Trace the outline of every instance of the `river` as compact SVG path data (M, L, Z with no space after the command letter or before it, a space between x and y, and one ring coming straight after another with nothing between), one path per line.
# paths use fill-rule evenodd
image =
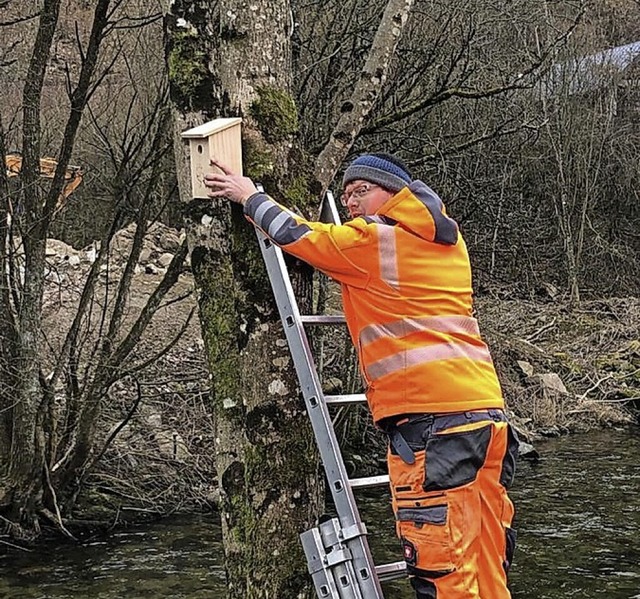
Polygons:
M549 440L537 445L541 458L538 464L520 460L512 494L517 510L518 545L510 579L513 599L640 599L640 429L610 430ZM114 533L109 539L80 546L55 544L33 552L12 552L0 557L0 599L158 599L162 598L215 599L223 596L224 582L222 566L219 524L214 517L173 519L139 528ZM397 544L393 534L387 502L365 497L361 504L377 563L398 560ZM405 580L384 585L385 599L414 599Z

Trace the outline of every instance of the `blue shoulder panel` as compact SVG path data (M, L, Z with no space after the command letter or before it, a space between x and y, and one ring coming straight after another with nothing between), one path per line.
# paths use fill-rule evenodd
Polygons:
M446 245L456 245L458 238L458 226L456 222L445 214L444 205L438 194L422 181L416 180L411 183L409 188L414 195L424 204L429 211L435 223L435 242Z

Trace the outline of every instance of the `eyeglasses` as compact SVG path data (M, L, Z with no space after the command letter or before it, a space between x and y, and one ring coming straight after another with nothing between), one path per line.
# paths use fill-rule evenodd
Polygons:
M340 199L342 205L346 207L350 198L354 198L355 200L359 201L371 191L376 188L380 187L379 185L368 183L366 183L358 186L349 193L345 192L341 194Z

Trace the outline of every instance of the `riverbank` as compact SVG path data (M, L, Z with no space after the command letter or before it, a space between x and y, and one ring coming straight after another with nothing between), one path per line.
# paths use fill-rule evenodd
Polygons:
M640 403L640 301L636 298L613 298L585 301L573 309L560 297L537 301L482 298L477 302L479 318L491 348L512 419L519 429L532 439L638 422Z
M135 349L134 361L141 362L154 354L159 357L137 374L140 392L132 379L115 384L98 433L105 453L88 479L67 528L76 534L174 514L215 510L217 497L214 430L208 398L208 374L198 320L189 316L196 306L188 264L170 298L156 314L141 344ZM505 393L509 415L524 440L535 443L540 438L636 422L640 397L640 299L628 298L584 301L579 308L571 311L561 296L548 294L535 300L512 299L495 292L477 298L477 315L495 361ZM91 248L81 252L52 239L47 254L57 276L48 278L45 323L50 340L60 335L71 320L83 278L91 263ZM129 318L133 319L158 284L180 241L177 231L155 224L149 231L131 286ZM334 392L359 392L360 379L344 356L354 358L344 328L328 338L323 356L324 379ZM339 425L346 437L353 437L350 459L357 465L368 459L370 470L380 466L377 459L371 460L371 439L383 455L382 441L363 408L353 419ZM117 282L133 236L133 228L120 231L113 243L113 262L101 278L101 287ZM174 337L184 324L184 333L175 341ZM368 446L363 447L364 430Z

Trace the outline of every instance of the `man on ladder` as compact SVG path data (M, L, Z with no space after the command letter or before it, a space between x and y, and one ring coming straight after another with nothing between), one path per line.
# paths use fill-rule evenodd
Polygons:
M340 226L308 221L282 207L255 186L249 178L236 175L223 165L213 161L223 172L204 175L211 197L226 197L244 206L245 215L282 249L317 268L341 283L345 316L367 386L366 395L374 421L389 437L388 464L396 527L417 599L508 599L507 574L515 546L515 532L511 527L515 509L507 494L514 476L518 442L503 413L504 401L489 351L472 316L471 272L465 242L437 194L423 182L413 179L405 165L397 157L386 154L364 154L355 159L344 172L342 202L353 219Z

